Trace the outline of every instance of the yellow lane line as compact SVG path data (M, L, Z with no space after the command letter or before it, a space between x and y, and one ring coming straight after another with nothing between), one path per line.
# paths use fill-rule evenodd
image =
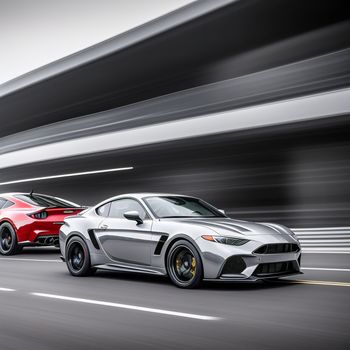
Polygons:
M350 282L345 282L327 281L308 280L291 280L290 283L299 284L317 285L334 286L346 287L350 287Z

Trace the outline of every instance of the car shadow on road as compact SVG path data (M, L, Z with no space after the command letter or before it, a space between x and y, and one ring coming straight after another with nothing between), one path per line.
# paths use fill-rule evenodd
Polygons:
M60 250L59 248L51 247L24 247L23 250L19 256L23 256L44 255L57 255L58 259L60 255Z
M278 280L276 281L269 281L247 282L231 282L209 281L203 281L198 288L191 290L234 291L243 291L241 290L250 291L259 290L263 289L267 289L284 288L291 285L291 281L287 280ZM167 285L176 288L168 277L164 276L148 275L144 274L123 272L105 271L100 270L96 273L94 277L98 278L111 280L112 279L138 283L145 283L152 284Z
M202 286L207 290L216 290L229 291L236 290L252 291L256 290L269 289L284 288L291 285L290 281L284 280L279 280L275 281L268 281L246 282L211 282L207 281L203 282Z

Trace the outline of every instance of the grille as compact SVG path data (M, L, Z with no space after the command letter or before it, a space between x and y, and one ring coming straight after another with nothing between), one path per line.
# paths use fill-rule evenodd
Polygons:
M246 265L242 257L240 256L233 256L229 258L226 261L222 271L222 274L238 274L242 272L246 267Z
M267 244L260 247L253 252L256 254L274 254L283 253L298 252L299 248L297 244L289 243L279 243L277 244Z
M286 274L291 273L299 272L299 271L296 265L295 261L286 261L288 262L267 263L260 264L255 270L253 274L255 276L261 277L264 276L269 276Z

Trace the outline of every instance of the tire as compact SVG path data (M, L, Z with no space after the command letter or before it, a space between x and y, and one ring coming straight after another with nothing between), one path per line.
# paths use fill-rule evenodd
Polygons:
M18 254L22 251L22 247L18 245L16 232L10 223L4 222L6 223L1 224L0 227L0 254L7 256L12 255Z
M189 242L185 240L180 240L174 243L174 244L170 249L167 256L166 261L167 272L171 280L177 287L181 288L185 288L189 289L198 287L202 280L203 276L203 266L200 255L195 247Z
M66 248L66 252L65 257L68 270L72 276L78 277L82 277L89 276L95 273L96 269L92 268L91 264L89 251L87 246L83 239L79 237L74 237L68 241Z

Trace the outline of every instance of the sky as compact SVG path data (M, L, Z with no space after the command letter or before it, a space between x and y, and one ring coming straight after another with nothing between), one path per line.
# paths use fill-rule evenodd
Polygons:
M27 72L78 51L128 30L151 20L172 11L193 1L194 0L58 0L0 0L0 84L1 84Z

